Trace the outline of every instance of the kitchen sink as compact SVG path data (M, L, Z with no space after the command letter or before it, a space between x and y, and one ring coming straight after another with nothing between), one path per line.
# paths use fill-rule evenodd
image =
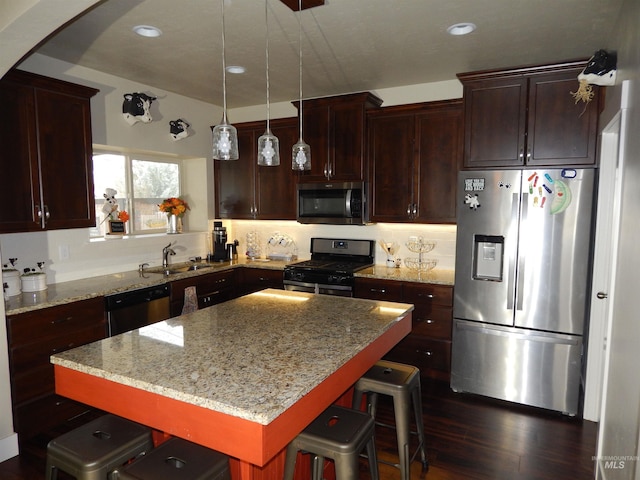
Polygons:
M213 265L206 263L193 263L186 265L171 265L167 268L161 267L154 267L145 269L145 272L154 273L161 273L165 275L173 275L187 272L200 270L214 267Z

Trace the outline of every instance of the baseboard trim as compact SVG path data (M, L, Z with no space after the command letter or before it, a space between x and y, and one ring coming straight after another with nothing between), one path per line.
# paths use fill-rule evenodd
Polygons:
M0 440L0 462L7 460L16 456L19 454L18 439L18 435L14 432L13 434Z

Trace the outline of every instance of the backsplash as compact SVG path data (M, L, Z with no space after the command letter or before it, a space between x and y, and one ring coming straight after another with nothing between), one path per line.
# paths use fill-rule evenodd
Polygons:
M246 250L246 235L250 232L258 232L262 246L266 246L267 241L276 233L286 234L294 240L297 246L299 259L308 259L310 255L310 238L316 237L364 239L376 241L375 264L386 264L386 255L378 244L380 240L391 243L395 242L401 246L395 256L403 259L407 257L417 257L405 245L410 236L421 236L426 240L432 240L436 242L436 248L425 257L438 259L437 268L453 269L455 264L455 245L456 229L455 225L395 224L385 224L381 223L362 226L306 225L295 222L273 221L246 221L237 220L222 222L226 226L229 241L239 240L239 254L244 254ZM263 248L263 257L265 252Z
M147 263L151 266L161 265L163 246L175 241L176 256L171 257L171 263L184 262L195 256L206 257L214 221L210 221L209 232L188 232L177 235L158 234L109 240L89 239L89 229L77 229L0 235L0 250L6 263L9 258L18 258L17 269L33 266L38 262L45 262L44 269L47 275L47 284L56 283L127 271L136 270L141 263ZM246 237L248 232L256 232L262 246L262 256L266 257L266 245L270 237L277 233L288 234L295 242L299 259L309 259L310 238L316 237L365 239L376 240L375 264L384 264L387 257L377 243L381 240L398 243L400 248L396 256L404 259L413 255L405 245L410 236L421 236L425 239L437 241L437 246L427 256L438 260L437 268L454 269L456 226L448 225L398 224L375 224L363 226L305 225L292 221L238 221L222 221L227 229L228 241L239 240L238 254L244 256L247 248Z

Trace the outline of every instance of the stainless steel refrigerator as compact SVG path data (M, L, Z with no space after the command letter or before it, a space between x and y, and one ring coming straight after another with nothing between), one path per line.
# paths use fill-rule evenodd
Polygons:
M473 393L576 415L579 409L584 334L588 315L591 268L596 169L557 168L547 169L473 171L460 172L458 180L458 205L451 384L453 391Z

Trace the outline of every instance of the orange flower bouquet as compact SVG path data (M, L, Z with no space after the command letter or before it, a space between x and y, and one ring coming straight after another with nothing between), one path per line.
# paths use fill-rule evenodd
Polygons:
M164 200L159 206L159 210L170 215L175 215L178 217L182 217L188 209L190 211L190 207L187 202L180 198L175 197L171 197Z
M118 220L123 221L121 222L126 222L130 219L130 215L125 211L120 211L118 214Z

